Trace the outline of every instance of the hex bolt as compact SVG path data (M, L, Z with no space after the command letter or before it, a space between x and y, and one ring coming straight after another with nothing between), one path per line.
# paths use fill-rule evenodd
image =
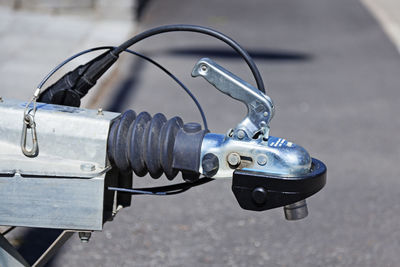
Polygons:
M91 232L79 232L78 234L80 239L82 243L88 243L91 237Z
M91 172L95 170L96 169L94 164L88 163L84 163L80 165L81 170L87 172Z
M237 136L239 139L243 139L245 136L245 132L242 130L238 130L237 135Z
M267 159L266 155L262 154L261 154L257 156L257 161L258 165L262 166L266 165L267 161Z
M212 177L213 176L218 172L219 166L219 161L217 156L211 153L207 153L207 154L203 156L202 162L203 174L208 177Z
M102 108L98 108L97 113L97 115L104 115L103 110Z
M304 218L307 217L308 213L308 211L307 204L305 199L302 200L289 205L284 206L284 212L286 220L299 220Z
M240 155L238 153L234 152L233 152L229 154L228 155L227 160L229 164L229 165L233 166L237 167L236 166L240 165L241 161Z

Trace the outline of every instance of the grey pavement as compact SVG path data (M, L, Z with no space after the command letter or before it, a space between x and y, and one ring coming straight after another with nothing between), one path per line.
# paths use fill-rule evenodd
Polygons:
M280 209L260 213L241 210L230 190L230 180L216 181L177 196L165 197L134 197L132 207L120 212L112 223L106 223L103 233L95 233L88 244L80 244L77 237L70 240L54 260L53 266L210 266L398 266L400 245L399 204L400 186L398 162L400 151L399 89L400 59L398 52L373 17L360 2L352 0L250 1L215 1L211 4L198 1L152 1L141 25L142 30L157 25L175 23L189 23L211 26L233 37L253 54L267 85L267 90L277 106L276 115L271 124L271 134L289 139L307 148L312 155L324 161L328 167L328 183L322 191L308 200L310 214L304 221L286 222ZM219 42L189 33L182 33L156 37L136 48L160 61L187 84L198 97L204 108L212 131L222 133L234 125L244 116L245 107L219 93L202 80L189 78L191 69L200 56L210 56L236 74L253 83L250 73L243 62L234 56ZM118 100L110 99L110 106L122 110L130 108L137 111L162 112L169 116L180 115L186 121L200 121L198 112L178 87L160 72L147 64L136 61L132 64L132 75L120 88ZM155 182L149 177L133 179L136 186L165 183L165 178Z

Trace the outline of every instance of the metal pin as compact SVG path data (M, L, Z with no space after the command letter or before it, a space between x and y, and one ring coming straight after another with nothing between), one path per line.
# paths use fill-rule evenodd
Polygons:
M240 164L241 160L240 155L238 153L234 152L233 152L229 154L227 158L228 163L232 166L238 166Z
M308 214L308 210L306 200L304 200L306 199L302 200L292 204L284 206L284 212L286 220L297 220L305 218Z

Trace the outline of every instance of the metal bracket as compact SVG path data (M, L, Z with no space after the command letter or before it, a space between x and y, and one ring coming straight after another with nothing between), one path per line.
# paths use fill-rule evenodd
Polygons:
M192 77L202 76L210 83L215 86L218 90L227 95L246 104L248 111L247 116L236 127L233 131L232 136L237 139L251 139L260 134L262 135L265 140L268 139L269 133L269 123L274 114L274 108L272 100L267 96L251 85L217 64L209 58L203 58L197 62L192 72Z

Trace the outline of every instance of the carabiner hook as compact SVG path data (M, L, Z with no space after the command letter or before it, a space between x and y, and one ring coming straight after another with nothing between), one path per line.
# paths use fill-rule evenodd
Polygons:
M36 130L36 124L35 124L33 115L27 113L24 117L23 122L23 126L21 140L21 148L24 155L28 157L36 157L39 153L37 137ZM28 129L31 129L32 141L32 146L31 150L27 149L27 135Z

